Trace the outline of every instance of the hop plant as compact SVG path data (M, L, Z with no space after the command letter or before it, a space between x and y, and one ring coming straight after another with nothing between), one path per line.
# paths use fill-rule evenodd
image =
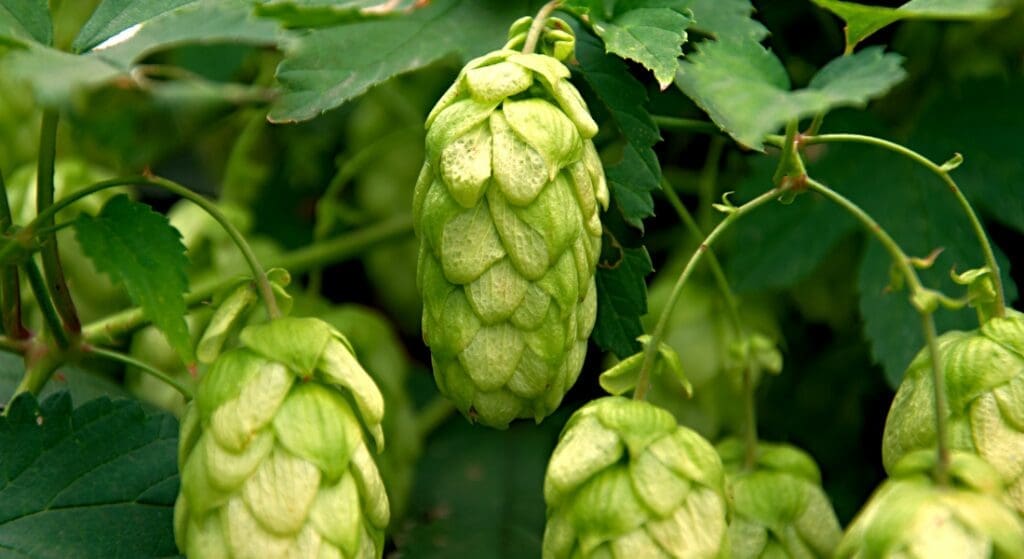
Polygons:
M543 545L543 559L606 557L624 559L669 557L680 558L729 557L726 535L726 510L722 464L713 447L695 432L679 425L670 413L646 402L617 397L605 397L587 404L570 418L551 457L545 478L544 493L548 509Z
M1006 317L989 319L980 329L968 332L954 331L943 334L938 340L940 361L944 376L951 446L956 449L976 453L990 463L1003 478L1009 495L1016 509L1024 513L1024 314L1010 310ZM932 448L936 446L934 391L930 360L927 351L921 351L911 363L889 411L883 437L883 462L890 473L902 457L915 450Z
M958 558L983 558L1004 559L1024 557L1024 523L1005 500L1000 476L992 467L975 455L960 452L954 453L950 463L951 487L938 486L929 475L935 464L935 451L919 451L908 455L891 469L892 477L881 485L851 524L836 551L836 559L863 559L881 557L905 557L911 559Z
M812 458L800 449L788 445L758 443L754 466L748 469L745 464L745 446L739 439L729 438L716 446L726 472L727 494L732 518L728 530L732 554L734 559L830 557L842 536L842 531L834 511L821 485L820 471Z
M381 558L385 529L389 519L389 506L383 483L365 441L364 430L373 436L378 448L384 445L381 424L384 406L380 391L355 359L346 338L318 319L284 318L269 323L249 326L240 333L240 347L221 354L204 376L182 422L178 453L182 487L175 506L175 534L178 547L191 558L304 557Z
M555 409L580 372L596 314L595 271L602 231L598 207L608 207L608 193L601 163L591 139L598 130L577 90L569 83L569 69L561 62L573 52L562 40L553 51L562 58L503 49L470 61L427 117L426 158L414 194L414 224L420 241L418 283L424 299L423 336L431 350L434 375L440 390L470 419L504 429L513 418L531 417L539 421ZM566 30L556 30L560 38L571 37Z

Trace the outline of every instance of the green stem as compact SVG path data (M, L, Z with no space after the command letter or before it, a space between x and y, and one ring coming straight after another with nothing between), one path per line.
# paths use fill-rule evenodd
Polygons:
M446 398L441 396L437 396L417 412L416 422L419 435L421 439L425 439L445 422L455 411L454 405Z
M25 373L11 398L11 402L21 394L27 392L37 396L56 370L66 361L66 357L62 351L45 353L34 358L26 357L27 368ZM6 415L9 405L3 410Z
M61 349L68 349L71 344L67 333L62 326L60 317L51 299L47 295L45 280L34 259L30 257L23 264L30 286L37 301L46 326L54 340Z
M661 128L665 128L705 134L720 135L724 133L712 122L702 120L667 116L655 115L652 118L655 124Z
M85 352L90 353L132 366L154 377L172 387L188 400L192 400L194 396L191 389L158 369L149 364L122 353L101 347L91 346L84 348Z
M924 336L930 356L934 389L938 459L936 470L936 480L941 485L946 485L949 480L949 444L947 422L947 408L943 374L938 349L936 329L932 310L925 309L916 304L911 304L921 315ZM913 302L917 294L923 290L923 286L916 271L910 263L910 259L892 237L866 212L850 200L823 184L807 176L805 184L808 188L821 194L844 209L859 221L884 247L905 279Z
M23 325L21 300L20 280L17 265L4 265L0 274L0 315L5 333L15 339L24 339L29 337L29 333ZM0 233L6 235L13 225L13 219L6 186L2 172L0 172Z
M547 21L552 12L560 6L562 0L552 0L541 7L535 16L527 35L522 51L525 54L530 54L535 51Z
M340 262L362 253L368 248L409 234L412 230L411 217L407 215L398 217L313 245L292 252L270 261L270 268L283 267L296 275L328 262ZM148 321L140 308L131 308L91 323L83 327L83 338L87 343L111 345L118 342L119 338L144 326ZM200 303L236 280L231 274L219 273L195 284L185 298L187 305L192 306Z
M756 414L756 406L752 366L748 364L744 366L742 378L743 387L745 426L744 433L744 444L745 448L744 459L744 468L747 470L754 470L757 462L757 452L758 440Z
M734 209L712 230L698 247L693 254L675 283L644 352L636 389L634 393L634 399L641 400L645 398L650 384L649 378L657 350L665 334L671 313L679 297L686 282L703 256L707 253L712 245L729 227L734 222L747 213L777 197L785 190L781 187L776 187L752 200Z
M939 177L954 196L969 220L974 233L981 247L986 265L992 272L992 281L996 292L995 317L1004 316L1006 310L1005 293L999 266L991 243L977 214L948 171L921 154L900 144L877 137L857 134L824 134L799 138L800 144L807 145L835 143L857 143L871 145L892 151L909 159L924 167ZM775 136L769 139L774 142L779 138Z
M44 228L53 226L56 212L48 213L48 209L54 205L54 175L56 152L56 140L58 121L58 113L54 110L47 110L43 112L39 151L36 196L37 213L41 216L46 215L39 221L38 226ZM72 335L77 335L81 330L81 324L65 278L60 259L56 235L48 234L41 237L41 251L43 270L49 293L52 298L63 324L63 328Z

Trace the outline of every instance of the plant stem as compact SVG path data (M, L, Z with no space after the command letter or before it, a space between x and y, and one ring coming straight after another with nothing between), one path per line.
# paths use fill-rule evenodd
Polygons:
M934 390L938 455L938 462L936 468L936 480L941 486L949 483L949 445L947 423L947 408L943 376L938 349L936 329L932 310L925 309L913 303L915 295L924 290L921 281L909 258L891 236L866 212L850 200L823 184L807 176L805 185L811 190L818 192L844 209L854 217L883 245L906 280L913 306L921 316L923 331L930 357Z
M0 311L5 334L15 339L24 339L29 337L29 333L23 325L21 300L20 281L17 265L12 264L3 266L0 275ZM0 234L6 235L13 225L13 217L10 207L8 195L2 172L0 172Z
M68 349L71 344L67 333L62 326L61 320L52 300L47 296L46 285L45 281L33 257L29 257L23 264L31 288L38 302L44 322L54 340L61 349Z
M47 216L39 220L38 226L45 228L53 226L55 213L46 212L54 203L54 175L56 152L56 140L58 121L58 112L51 109L43 111L39 151L36 196L37 214ZM52 298L63 324L63 328L71 335L77 335L81 330L81 324L65 278L60 259L56 235L52 233L41 237L41 251L43 270L49 293Z
M421 439L425 439L445 422L455 411L454 405L446 398L442 396L437 396L420 409L417 413L416 421L418 434Z
M535 16L527 35L522 51L525 54L530 54L535 51L548 18L554 10L560 6L562 0L552 0L541 7Z
M745 425L744 434L744 468L751 471L756 467L758 441L756 411L752 365L744 364L742 378L743 388Z
M994 288L996 292L995 316L1005 316L1006 307L1005 293L999 266L991 243L977 214L952 177L949 171L917 152L900 144L884 139L866 135L845 134L826 134L801 137L799 141L800 145L809 145L835 143L857 143L871 145L892 151L909 159L924 167L939 177L954 196L969 220L974 233L981 247L986 266L990 269ZM768 141L774 144L779 142L779 136L771 136Z
M192 400L194 396L191 389L149 364L122 353L101 347L90 346L84 348L85 352L90 353L129 365L135 367L172 387L188 400Z
M397 238L412 231L411 217L407 215L398 217L313 245L292 252L270 262L270 268L281 267L298 274L327 262L340 262L359 254L369 247ZM131 308L109 316L87 325L83 329L83 338L87 343L111 345L118 342L120 337L146 325L148 321L140 308ZM237 279L228 274L220 273L196 284L185 297L186 305L193 306L205 300Z
M66 360L64 353L57 351L43 354L34 358L26 355L26 371L10 400L12 402L22 393L28 392L37 396L53 374ZM10 406L7 405L4 411L5 415Z
M650 384L649 378L654 362L655 355L665 334L671 313L681 293L683 287L704 254L708 252L712 244L727 230L730 225L745 214L777 197L785 190L781 187L775 187L752 200L731 210L726 216L707 236L702 243L698 246L674 285L649 341L645 348L636 388L634 392L634 399L641 400L645 398Z
M667 116L653 115L652 118L655 124L662 128L666 128L705 134L720 135L724 133L712 122L702 120Z

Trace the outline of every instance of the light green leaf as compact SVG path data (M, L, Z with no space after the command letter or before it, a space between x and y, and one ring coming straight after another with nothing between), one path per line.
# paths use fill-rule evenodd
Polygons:
M879 30L895 22L912 19L937 20L965 20L997 18L1007 14L1009 3L1003 0L912 0L896 8L873 6L838 0L813 0L815 4L834 13L846 22L845 31L848 52L852 50L857 44Z
M30 44L34 42L46 45L51 44L53 35L52 24L47 0L0 0L0 44L8 43L19 44Z
M186 309L184 295L188 288L187 270L188 262L179 232L171 226L167 218L143 204L131 201L127 196L120 195L111 199L96 218L86 214L81 214L75 223L77 238L85 253L91 258L97 269L108 275L115 283L124 285L131 299L142 308L144 313L167 337L169 342L185 363L193 363L195 359L185 318Z
M467 58L500 48L504 43L508 27L516 18L530 13L534 3L527 0L435 0L425 7L402 17L366 21L314 30L302 36L286 49L285 58L279 66L277 76L285 91L268 115L272 122L295 122L311 119L359 95L374 85L397 75L429 64L451 53ZM326 53L345 53L340 56Z
M754 10L749 0L684 0L683 4L692 11L695 20L691 27L712 36L717 39L733 38L760 41L768 35L768 30L762 24L751 17Z
M703 42L697 52L681 63L676 79L679 87L711 116L712 120L741 144L760 150L765 136L778 130L787 122L844 106L864 106L868 100L883 94L906 76L901 66L902 57L892 53L883 53L880 47L869 48L850 56L835 59L823 68L805 89L790 92L789 80L779 59L764 47L754 41L725 40Z
M177 423L169 414L148 412L135 400L96 399L72 411L69 394L63 391L39 403L28 394L14 401L7 417L0 417L0 536L0 548L5 556L45 559L166 557L177 554L172 531L173 506L179 485L176 463Z
M268 0L258 5L257 10L260 15L274 18L291 27L320 27L353 22L372 17L399 16L417 6L414 0Z
M137 24L184 5L195 3L197 0L103 0L97 7L90 18L79 32L72 45L72 49L78 53L91 49L105 40Z
M631 0L618 2L610 16L605 19L601 11L594 11L593 29L604 41L606 50L623 58L636 61L653 72L663 90L673 81L678 59L682 54L681 46L687 39L686 29L693 21L686 9L684 1Z

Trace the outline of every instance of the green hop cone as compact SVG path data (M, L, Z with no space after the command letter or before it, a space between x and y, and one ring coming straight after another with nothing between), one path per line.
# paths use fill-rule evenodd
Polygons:
M601 163L591 139L598 130L577 90L570 84L568 67L552 56L501 49L469 62L427 118L426 159L414 192L414 224L420 241L418 283L424 299L423 336L431 351L435 378L441 391L470 419L504 429L512 419L530 417L540 421L555 409L580 372L596 315L595 267L599 256L602 228L598 209L608 205L608 193Z
M175 535L179 548L191 558L339 557L381 558L385 530L389 520L389 506L383 483L365 440L365 431L372 435L379 449L383 443L381 424L384 408L382 394L354 357L346 339L322 320L303 318L286 318L248 327L240 335L241 347L222 353L202 378L195 398L182 420L179 450L181 489L175 508Z
M732 438L722 441L716 447L725 468L732 521L729 525L729 537L733 559L776 558L829 558L843 535L834 511L821 485L820 471L812 458L805 452L789 445L758 443L754 468L745 468L745 447L741 439Z
M1024 557L1024 523L1006 501L1000 476L989 464L972 454L957 452L953 454L950 467L951 484L948 488L937 485L930 476L935 464L935 451L927 450L909 454L891 469L892 477L878 488L847 530L836 551L836 559L861 559L891 557L914 559L947 559L980 558L1007 559Z
M570 418L551 457L545 479L544 492L548 510L543 545L543 559L591 558L635 559L642 558L713 558L729 556L726 532L726 508L722 463L714 448L696 432L679 425L670 413L646 402L617 397L605 397L587 404Z
M939 337L939 351L949 412L948 421L951 444L954 449L976 453L990 463L1002 477L1015 508L1024 514L1024 314L1009 309L1005 318L991 318L979 330L948 332ZM932 448L936 445L934 393L930 359L925 349L913 360L895 397L887 419L883 439L883 461L889 473L902 457L915 450Z

